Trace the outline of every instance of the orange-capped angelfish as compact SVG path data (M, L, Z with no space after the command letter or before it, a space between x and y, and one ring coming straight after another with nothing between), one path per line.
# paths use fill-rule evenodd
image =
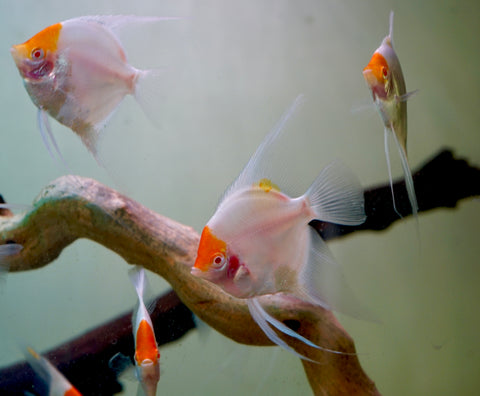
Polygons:
M107 120L125 96L129 94L133 95L141 104L145 104L144 90L156 85L160 74L153 70L138 70L128 63L125 51L116 34L126 25L147 23L178 18L141 17L131 16L84 16L57 23L46 28L22 44L13 45L10 50L28 93L35 105L39 108L38 121L43 140L51 156L55 156L48 140L50 139L58 155L63 160L50 129L47 113L58 121L78 134L88 149L97 158L97 140L100 132Z
M134 333L135 347L135 355L134 357L137 377L146 396L153 396L156 394L157 384L160 378L160 367L159 363L160 355L156 341L152 322L143 300L145 284L145 273L143 267L136 266L128 272L138 296L138 305L136 311L134 312L132 324Z
M328 309L334 309L349 313L356 311L355 302L338 266L321 237L308 223L314 219L345 225L358 225L365 221L363 190L355 177L339 162L332 163L321 172L303 195L293 198L284 192L292 189L293 181L289 184L283 168L272 166L274 148L286 122L300 101L300 96L283 117L277 127L268 134L236 180L226 191L214 214L202 231L196 261L190 273L216 284L226 292L238 298L246 299L252 317L265 333L275 344L304 359L311 360L298 353L278 336L270 325L284 333L296 338L313 347L335 353L341 353L318 346L292 330L268 314L262 307L257 297L281 292Z
M397 213L395 202L391 169L388 146L388 137L391 132L400 156L405 179L406 187L413 215L417 218L418 208L412 175L408 164L406 143L407 137L407 99L417 91L407 93L404 78L399 60L393 48L393 10L390 15L390 29L388 34L374 53L368 64L363 70L363 74L368 86L372 92L373 100L383 120L384 128L385 151L394 207Z
M47 392L43 393L46 396L81 396L81 393L73 386L69 382L47 359L40 355L28 346L24 352L27 361L38 376L43 381L47 388Z

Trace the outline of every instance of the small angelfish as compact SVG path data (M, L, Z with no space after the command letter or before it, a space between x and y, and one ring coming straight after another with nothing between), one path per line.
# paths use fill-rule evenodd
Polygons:
M122 16L84 16L57 23L46 28L22 44L12 46L10 50L28 93L39 110L38 117L39 128L45 144L51 156L54 157L49 138L61 160L64 161L56 144L49 125L47 113L52 117L78 134L89 151L97 158L97 141L101 130L111 115L126 95L131 94L144 106L145 102L142 92L155 85L159 77L158 71L136 69L128 63L126 53L116 34L118 30L127 25L136 23L140 24L177 18Z
M143 267L136 266L128 272L131 280L134 286L138 296L138 306L132 317L132 326L134 331L135 349L135 355L134 357L137 377L146 396L153 396L156 394L157 384L160 378L160 366L159 362L160 356L155 337L153 324L143 300L145 284L145 273Z
M367 66L363 70L363 74L368 86L372 92L373 100L380 114L384 124L384 131L385 151L388 169L394 209L398 213L395 202L388 146L388 136L391 132L400 156L408 195L413 214L417 219L418 208L412 175L408 164L406 143L407 137L407 99L417 91L407 93L404 78L399 60L393 48L393 10L390 15L390 28L389 33L383 40L380 46L375 51Z
M53 396L81 396L81 393L73 386L69 382L47 359L40 355L28 346L24 352L27 361L35 372L47 386L48 390L44 395Z
M238 298L246 299L252 317L273 342L299 357L310 360L293 349L274 332L270 325L285 333L302 341L308 345L334 353L341 353L317 346L269 315L260 305L259 296L282 292L327 309L334 309L357 315L355 299L347 286L340 269L320 236L308 223L314 219L345 225L358 225L365 221L363 190L356 178L341 163L333 162L322 171L303 195L293 198L282 191L278 183L284 182L284 189L289 189L287 176L279 174L276 180L272 178L279 169L274 169L270 160L277 140L285 124L299 102L300 96L283 117L278 126L268 134L236 180L226 191L214 214L202 231L196 261L190 273L216 284L226 292Z

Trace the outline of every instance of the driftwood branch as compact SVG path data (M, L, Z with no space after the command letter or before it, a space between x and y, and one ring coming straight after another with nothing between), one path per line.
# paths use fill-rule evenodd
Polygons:
M26 214L0 217L0 243L21 243L25 249L10 259L11 271L22 271L42 267L55 259L67 245L80 238L91 239L118 253L129 263L141 265L163 277L170 283L176 293L163 298L179 298L170 308L182 308L181 300L188 308L216 330L238 342L250 345L272 345L269 340L252 320L244 301L229 296L213 285L189 274L195 258L199 237L194 230L151 211L132 200L90 179L67 176L57 179L45 188L34 203L33 209ZM443 151L414 174L414 180L421 212L436 207L453 207L460 199L480 194L480 170L469 166L465 161L454 159L451 152ZM123 339L131 338L129 319L127 315L92 331L68 344L77 355L63 358L60 347L48 355L56 364L70 373L69 378L87 394L112 394L118 390L118 384L112 379L109 390L95 390L85 382L85 371L75 380L78 370L87 368L80 362L91 357L87 352L93 352L97 362L102 362L103 382L109 377L104 362L117 352L134 349ZM262 296L262 305L274 316L317 344L330 349L351 353L355 352L353 341L330 312L284 295ZM298 351L322 364L302 361L314 394L357 394L372 395L379 394L374 384L363 371L355 355L336 355L319 351L289 339L285 340ZM398 219L392 208L390 188L386 185L365 191L367 222L360 227L339 227L316 221L311 224L327 239L348 234L354 231L384 229ZM100 329L105 334L115 334L120 345L110 348L107 344L92 346L85 341ZM409 215L408 201L405 197L403 182L394 184L399 202L408 202L398 208L402 214ZM194 327L187 309L172 314L186 321L177 337ZM0 370L0 390L4 389L4 374L18 372L21 366ZM164 320L164 316L155 320L157 325ZM168 337L158 343L169 342Z

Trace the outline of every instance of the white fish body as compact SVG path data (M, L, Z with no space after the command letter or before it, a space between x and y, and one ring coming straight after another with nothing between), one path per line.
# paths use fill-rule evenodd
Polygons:
M315 347L320 348L276 321L261 308L257 296L283 292L328 309L334 309L356 315L358 311L356 302L349 290L339 268L322 239L308 223L314 219L348 225L361 224L365 219L363 203L363 191L356 178L340 163L333 163L321 172L304 195L293 199L276 187L269 161L273 149L286 121L290 117L298 103L298 98L275 130L266 137L237 179L225 193L216 211L203 230L195 263L191 273L213 282L235 297L246 299L253 318L272 341L300 357L306 358L297 353L275 334L268 323L285 333Z
M146 396L153 396L156 394L157 386L160 376L160 365L159 360L160 356L155 337L153 324L143 300L143 296L146 282L144 268L137 266L129 271L129 275L138 297L138 304L132 318L132 325L134 330L135 350L135 359L136 372L141 388Z
M48 27L22 44L12 46L11 53L22 77L27 91L40 112L48 114L77 133L95 157L97 153L97 141L99 133L113 112L126 95L132 94L142 103L141 90L155 83L159 76L158 71L136 69L128 63L125 51L116 34L116 30L133 23L145 23L173 18L136 17L132 16L92 16L71 19ZM53 152L47 138L51 139L57 153L61 156L51 133L47 118L44 114L39 116L40 131L49 151L53 156Z
M393 191L393 185L388 145L388 136L392 133L401 161L405 179L407 191L413 215L417 218L418 206L411 172L407 158L407 101L416 91L407 93L404 77L399 60L393 48L393 10L390 15L390 32L383 40L380 46L375 51L369 63L363 70L364 77L372 93L373 100L383 121L384 129L385 151L394 207L397 213Z
M70 383L47 359L40 355L28 346L24 352L27 361L35 372L48 387L48 396L81 396L81 393L74 387Z

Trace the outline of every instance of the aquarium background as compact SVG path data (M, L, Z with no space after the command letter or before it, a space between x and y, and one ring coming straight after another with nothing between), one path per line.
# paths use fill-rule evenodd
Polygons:
M48 155L36 126L36 109L27 94L9 52L10 46L24 41L48 25L77 16L93 14L122 14L179 16L184 19L134 28L121 35L131 64L140 68L161 68L165 76L163 88L150 102L159 109L152 123L131 96L122 103L104 131L100 151L108 172L101 168L72 132L52 119L52 126L61 151L76 174L92 177L121 191L150 208L200 231L213 212L223 190L234 179L264 137L299 93L305 94L306 102L287 126L286 137L291 140L286 170L306 188L323 166L339 157L355 170L364 187L388 183L382 124L374 108L361 72L387 32L389 12L395 10L394 42L409 90L420 89L409 102L408 153L413 170L447 146L458 156L480 165L479 111L480 71L480 3L473 1L336 1L332 0L270 1L186 1L15 1L1 0L0 5L0 113L1 117L0 192L11 203L31 203L45 185L66 171ZM417 240L414 221L408 218L380 233L360 232L329 244L356 295L381 319L381 325L338 316L355 341L363 368L384 395L428 395L473 394L480 386L479 256L480 200L462 200L456 209L438 209L419 215L421 247ZM42 352L134 307L136 296L127 276L128 266L119 256L88 240L81 240L68 247L55 262L36 271L10 274L0 290L0 366L22 359L16 343L26 341ZM199 334L195 330L176 343L161 348L161 377L158 393L169 395L197 394L268 395L309 394L310 390L300 360L277 348L248 347L236 344L212 330ZM168 289L168 284L153 273L149 275L152 296ZM125 395L136 394L136 385L132 372L124 377ZM392 149L394 176L402 177L401 164Z

